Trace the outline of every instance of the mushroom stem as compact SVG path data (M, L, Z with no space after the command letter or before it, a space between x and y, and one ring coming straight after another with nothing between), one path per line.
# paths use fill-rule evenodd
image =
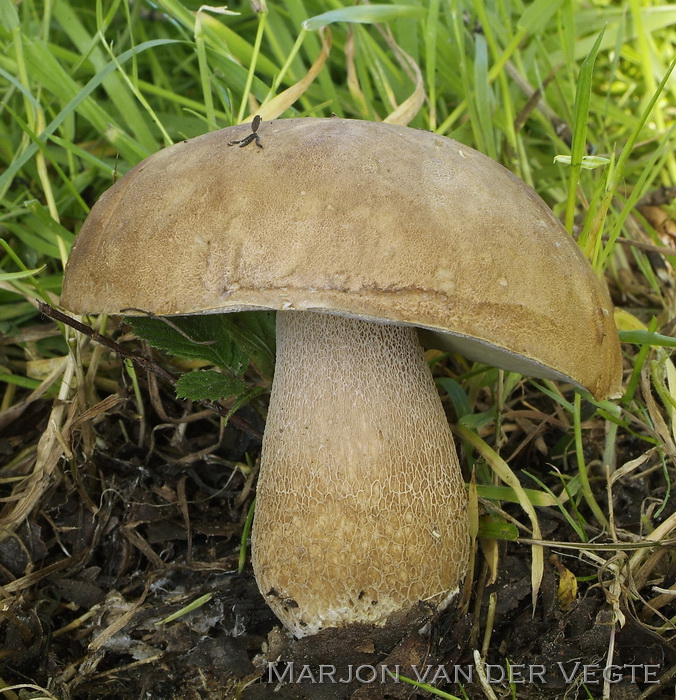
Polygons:
M297 638L313 634L326 627L344 627L357 623L383 626L394 612L405 614L422 600L437 608L450 600L465 572L468 550L466 497L452 435L433 380L413 328L363 321L330 314L286 311L277 313L277 361L262 451L253 534L253 565L259 588L278 617Z

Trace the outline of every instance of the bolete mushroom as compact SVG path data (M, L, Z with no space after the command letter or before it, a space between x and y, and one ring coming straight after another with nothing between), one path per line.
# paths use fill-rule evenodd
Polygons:
M261 592L281 621L297 637L358 624L382 626L427 601L431 608L446 605L464 576L468 554L466 496L450 429L415 330L445 338L447 347L474 360L537 377L562 380L587 389L598 399L619 394L621 375L620 349L608 292L565 229L534 191L496 162L464 145L436 134L404 127L350 120L301 118L262 123L258 131L263 148L228 146L246 139L249 126L225 128L166 148L137 165L99 199L78 235L65 274L62 305L75 313L118 313L129 306L159 315L222 313L251 309L277 309L277 362L261 456L253 539L253 566Z

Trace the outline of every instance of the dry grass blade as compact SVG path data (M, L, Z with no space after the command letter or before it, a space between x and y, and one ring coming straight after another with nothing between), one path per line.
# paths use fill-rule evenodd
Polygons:
M68 440L72 423L77 416L78 410L75 404L69 405L68 400L76 370L74 356L69 356L63 374L58 399L51 412L47 429L38 443L36 462L32 473L21 485L20 497L11 509L0 517L0 540L3 536L3 532L15 530L31 513L38 505L43 495L52 485L57 473L57 466L64 453L64 445Z
M517 477L504 460L477 435L460 424L455 427L455 431L465 441L472 445L486 460L495 474L505 483L513 489L519 499L519 503L528 516L531 523L533 535L535 542L541 538L540 524L535 510ZM532 601L533 610L535 610L538 594L544 571L544 552L541 545L533 543L531 547L532 555L531 569Z
M321 52L303 78L295 84L262 104L255 111L264 120L271 120L276 118L291 107L308 89L323 68L331 52L331 31L327 28L323 28L321 32L322 44ZM255 114L251 114L244 120L245 124L253 120Z
M0 413L0 431L16 420L32 404L43 396L54 384L64 372L66 368L65 363L55 366L49 376L44 379L39 386L35 389L24 399L15 403L11 406Z
M359 84L359 78L355 64L355 55L356 51L355 42L355 32L354 27L350 26L344 48L345 53L347 77L347 85L353 99L358 107L358 113L364 118L368 118L369 114L369 110L365 96Z
M132 619L136 613L140 610L149 592L150 587L147 585L140 598L131 605L129 609L112 622L96 637L92 640L88 646L90 652L95 653L104 647L112 637L122 630Z
M397 44L389 28L378 27L382 36L394 54L400 65L414 83L414 92L408 97L382 120L387 123L406 126L416 117L425 101L426 97L423 74L415 60Z

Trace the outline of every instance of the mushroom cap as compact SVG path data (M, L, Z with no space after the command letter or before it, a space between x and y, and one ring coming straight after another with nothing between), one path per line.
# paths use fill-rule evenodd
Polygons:
M495 161L456 141L429 132L393 125L335 118L300 118L261 123L258 131L264 147L228 145L250 133L250 125L230 127L175 144L140 162L99 199L80 231L67 264L61 304L75 313L118 313L129 306L162 316L264 309L323 311L365 319L419 326L445 339L445 347L478 361L537 377L566 380L589 390L598 400L620 394L621 354L609 293L562 224L532 189Z

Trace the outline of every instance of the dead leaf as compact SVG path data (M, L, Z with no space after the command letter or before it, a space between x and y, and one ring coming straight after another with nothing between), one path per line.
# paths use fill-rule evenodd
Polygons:
M557 592L557 597L562 611L567 611L577 599L577 594L578 590L576 577L572 572L563 565L557 555L551 555L549 561L557 570L559 577L559 582Z
M322 49L318 57L303 78L299 81L256 109L256 113L260 116L263 121L274 120L298 100L313 82L323 67L330 53L331 47L331 32L327 27L321 31L322 41ZM242 123L248 123L252 121L255 115L251 113Z

